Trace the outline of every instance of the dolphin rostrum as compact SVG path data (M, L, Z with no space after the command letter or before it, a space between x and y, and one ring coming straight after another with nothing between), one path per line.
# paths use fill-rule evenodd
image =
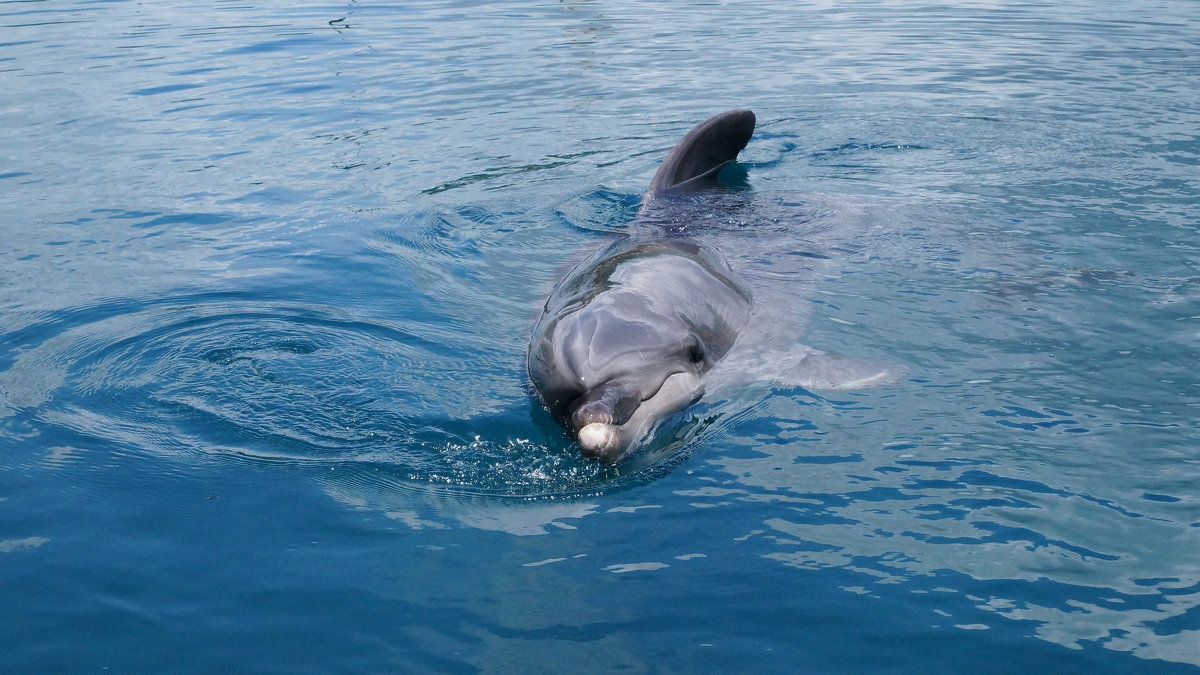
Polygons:
M527 358L528 377L545 407L576 439L584 455L614 464L629 455L663 416L687 407L702 395L704 378L730 351L752 314L752 290L715 248L686 237L671 236L659 225L661 213L687 193L718 187L717 175L749 143L756 118L750 110L733 110L714 116L692 129L668 154L652 180L629 235L588 256L562 280L549 297L531 337ZM828 388L866 386L894 381L896 375L881 365L811 350L785 355L790 367L807 367L814 372L790 382Z

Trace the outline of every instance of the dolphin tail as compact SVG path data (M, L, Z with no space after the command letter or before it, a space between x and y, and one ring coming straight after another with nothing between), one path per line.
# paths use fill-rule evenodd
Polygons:
M754 131L756 118L752 111L745 109L722 112L710 118L695 127L679 141L666 157L650 183L644 202L649 202L655 195L669 190L676 191L716 187L716 177L721 168L735 159L740 151L747 145Z

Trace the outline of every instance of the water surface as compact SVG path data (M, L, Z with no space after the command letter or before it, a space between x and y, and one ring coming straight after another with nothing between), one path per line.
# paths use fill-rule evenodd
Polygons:
M2 2L0 10L0 548L5 672L265 672L1194 672L1200 664L1200 246L1199 13L1193 3L845 3L429 2L401 4ZM522 354L542 300L571 264L624 229L659 159L693 123L734 106L755 109L760 126L741 163L743 190L719 197L692 232L716 242L753 286L774 346L801 344L908 366L908 377L888 388L836 393L753 385L711 397L673 419L641 458L615 469L582 460L525 389Z

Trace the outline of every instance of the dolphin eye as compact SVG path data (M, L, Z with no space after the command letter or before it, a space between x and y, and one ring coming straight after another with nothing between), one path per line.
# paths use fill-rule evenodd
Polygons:
M704 359L704 351L697 343L688 348L687 355L691 363L701 363Z

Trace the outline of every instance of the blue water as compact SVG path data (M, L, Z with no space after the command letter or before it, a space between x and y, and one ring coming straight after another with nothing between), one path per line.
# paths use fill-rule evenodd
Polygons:
M62 0L0 3L0 672L1057 672L1197 672L1200 645L1200 5L1184 1L1019 3L543 1L295 4L261 1L200 3ZM541 302L564 271L628 223L658 160L693 123L734 106L755 109L760 127L741 159L746 189L716 200L703 226L753 286L781 345L798 343L908 367L900 384L848 393L749 385L675 416L641 457L616 469L583 461L524 388L523 351Z

